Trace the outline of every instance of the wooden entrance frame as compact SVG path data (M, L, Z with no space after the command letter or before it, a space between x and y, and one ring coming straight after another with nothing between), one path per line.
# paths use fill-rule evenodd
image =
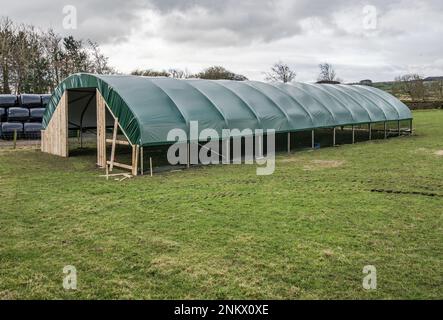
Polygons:
M117 118L107 104L100 92L96 88L96 97L97 101L96 105L97 109L97 165L102 168L108 167L111 173L114 167L129 170L133 176L138 176L138 161L140 149L139 145L132 144L120 124ZM132 158L131 165L120 163L115 161L115 155L116 145L121 145L130 146L132 149ZM111 114L114 120L112 139L108 139L106 136L106 109ZM125 136L126 140L117 140L117 134L119 127ZM110 160L107 160L107 144L111 144L111 149Z
M113 167L129 170L134 177L138 174L140 146L131 143L117 118L109 107L98 89L96 89L97 145L97 165L101 168L112 171ZM41 151L47 153L63 157L69 157L68 136L69 129L68 126L68 98L69 92L67 89L63 94L45 130L41 130ZM132 160L131 165L115 162L115 155L116 145L123 145L131 147L132 151ZM112 139L108 139L106 135L106 109L113 116L114 123ZM119 128L127 140L117 140L117 133ZM107 160L107 144L112 144L111 151L110 160Z

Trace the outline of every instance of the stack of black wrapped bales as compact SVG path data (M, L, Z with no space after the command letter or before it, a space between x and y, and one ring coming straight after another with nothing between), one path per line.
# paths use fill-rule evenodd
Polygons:
M23 137L28 139L39 138L42 127L42 120L45 109L50 99L50 95L26 94L22 94L18 96L12 95L0 95L0 130L1 138L6 139L10 139L14 134L15 131L19 138Z

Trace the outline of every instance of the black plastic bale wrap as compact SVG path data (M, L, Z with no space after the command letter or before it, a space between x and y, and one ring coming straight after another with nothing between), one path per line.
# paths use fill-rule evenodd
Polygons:
M6 121L6 112L5 108L1 108L0 106L0 122Z
M19 98L20 104L21 107L32 108L41 108L42 106L42 100L40 95L34 94L21 94Z
M17 106L17 96L8 94L1 94L0 97L0 107L3 108L7 108Z
M41 99L42 107L45 108L46 108L50 100L51 96L50 94L43 94L45 95L41 95Z
M45 108L32 108L34 109L30 109L30 119L33 121L40 121L41 123L45 110Z
M27 133L34 133L38 132L39 133L42 129L42 124L40 123L25 123L24 126L24 132Z
M20 107L11 107L13 108L9 108L8 111L7 117L8 121L27 121L29 118L29 109Z
M21 134L23 131L23 124L21 123L10 123L6 122L1 124L1 135L4 137L12 137L12 136L15 130L18 134Z
M41 123L25 123L24 126L24 136L31 139L34 138L40 138L41 135L42 125Z

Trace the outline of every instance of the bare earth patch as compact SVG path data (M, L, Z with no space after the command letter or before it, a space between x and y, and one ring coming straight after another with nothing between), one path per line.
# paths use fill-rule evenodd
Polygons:
M439 150L435 152L435 155L439 156L443 156L443 150Z
M336 168L341 166L346 162L343 160L312 160L310 163L304 166L304 170L313 170L327 168Z

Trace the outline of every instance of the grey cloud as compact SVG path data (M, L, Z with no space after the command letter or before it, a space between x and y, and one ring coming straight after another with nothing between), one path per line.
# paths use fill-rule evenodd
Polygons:
M115 0L100 0L90 1L86 0L66 1L41 0L24 2L18 1L0 0L0 7L2 7L1 16L7 16L15 21L28 24L32 24L43 29L50 27L64 35L71 34L83 38L90 38L95 41L102 43L119 40L123 40L130 35L132 29L140 25L141 21L138 12L144 8L148 8L149 5L145 2L136 0L119 1ZM62 8L67 5L73 5L77 8L78 28L74 30L64 30L62 25L64 16Z

